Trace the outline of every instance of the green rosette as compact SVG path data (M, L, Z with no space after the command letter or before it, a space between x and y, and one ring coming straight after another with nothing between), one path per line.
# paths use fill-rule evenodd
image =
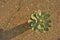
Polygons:
M49 29L51 26L51 21L49 17L51 16L49 14L45 12L41 12L39 9L38 11L34 11L31 16L29 20L28 19L29 26L30 26L32 30L37 31L44 32L49 31Z

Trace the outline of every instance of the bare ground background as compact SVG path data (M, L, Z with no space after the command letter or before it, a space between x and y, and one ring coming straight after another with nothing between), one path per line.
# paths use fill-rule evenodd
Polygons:
M0 0L0 40L60 40L60 0ZM51 17L52 22L52 26L49 31L45 33L35 32L30 29L26 28L29 26L25 27L27 24L28 18L29 20L31 13L35 10L39 10L48 12L51 16L50 19ZM20 29L21 29L21 30L20 31ZM26 29L27 29L27 30L26 31Z

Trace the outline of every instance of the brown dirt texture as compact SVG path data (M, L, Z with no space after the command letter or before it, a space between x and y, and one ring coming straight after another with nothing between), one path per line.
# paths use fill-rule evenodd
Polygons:
M60 40L60 0L0 0L0 40ZM51 26L49 31L45 33L42 33L33 31L29 28L27 27L29 27L27 22L29 19L32 12L36 10L39 10L47 12L51 15L50 18L52 22L51 25L53 26Z

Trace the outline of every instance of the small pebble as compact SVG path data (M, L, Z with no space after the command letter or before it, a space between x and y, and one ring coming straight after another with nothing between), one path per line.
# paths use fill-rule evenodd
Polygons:
M3 8L4 6L5 5L0 6Z
M28 11L30 10L29 7L26 7Z

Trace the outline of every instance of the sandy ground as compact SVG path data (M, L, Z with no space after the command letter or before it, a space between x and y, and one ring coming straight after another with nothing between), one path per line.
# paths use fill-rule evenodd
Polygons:
M60 0L0 0L0 40L60 40ZM28 30L24 31L25 28L24 27L26 26L28 20L29 19L31 14L34 10L41 10L41 11L45 11L48 12L52 16L50 17L52 21L52 26L48 32L45 33L36 32L32 31L32 30L27 28L26 29L28 29ZM22 27L20 28L20 27ZM20 30L20 29L22 29ZM18 30L16 31L16 30ZM17 31L19 31L17 32ZM1 34L3 34L1 35ZM22 25L22 26L21 26ZM23 29L22 28L23 28ZM22 31L23 31L23 32Z

